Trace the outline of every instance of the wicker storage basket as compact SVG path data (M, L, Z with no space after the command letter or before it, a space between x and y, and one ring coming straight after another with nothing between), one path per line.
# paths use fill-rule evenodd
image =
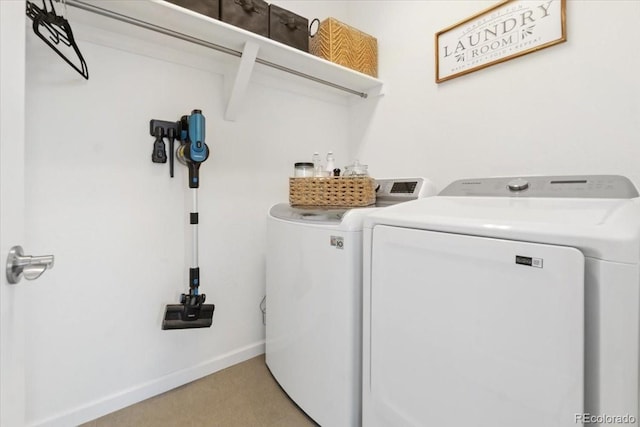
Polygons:
M376 200L375 189L375 179L368 177L309 177L307 178L290 178L289 182L290 186L289 195L289 199L291 206L308 207L329 207L336 208L359 207L368 206L374 204Z
M333 18L327 18L319 24L318 31L309 41L309 52L316 56L374 77L378 77L378 60L377 39Z

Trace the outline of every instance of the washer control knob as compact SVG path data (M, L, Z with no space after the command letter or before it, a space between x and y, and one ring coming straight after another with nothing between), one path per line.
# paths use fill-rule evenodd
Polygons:
M529 186L529 182L524 179L520 178L518 178L509 182L507 186L510 191L515 191L513 192L526 190Z

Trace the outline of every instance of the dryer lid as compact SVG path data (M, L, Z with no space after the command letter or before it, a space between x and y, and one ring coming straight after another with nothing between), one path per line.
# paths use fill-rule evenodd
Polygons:
M637 189L628 178L617 175L587 175L577 176L540 176L504 177L456 180L438 194L442 196L508 197L535 197L558 198L612 198L627 199L639 196Z
M558 188L556 196L535 196L536 183L531 186L529 196L515 196L501 184L513 181L516 177L493 179L488 183L484 180L467 180L457 181L435 197L418 200L387 208L374 213L365 220L365 227L371 228L379 224L523 241L553 244L576 247L589 257L619 262L638 263L640 259L640 200L634 186L626 179L613 179L613 188L602 187L607 194L618 194L619 198L604 196L595 198L593 190L579 190L591 195L584 197L560 195L570 193L565 187L575 185L584 186L585 179L550 177L539 177L535 179L562 181ZM463 186L462 181L484 183L468 185L494 189L499 195L477 194L451 194L450 189ZM628 189L622 191L615 182ZM587 185L592 182L588 176Z

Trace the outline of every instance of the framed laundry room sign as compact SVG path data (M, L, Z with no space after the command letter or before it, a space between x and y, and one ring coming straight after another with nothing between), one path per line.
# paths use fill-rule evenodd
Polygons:
M436 83L442 82L566 41L566 0L505 0L462 21L440 31L435 35Z

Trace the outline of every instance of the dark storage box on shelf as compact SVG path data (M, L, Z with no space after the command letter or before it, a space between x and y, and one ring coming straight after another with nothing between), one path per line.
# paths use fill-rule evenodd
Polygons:
M269 6L264 0L221 0L220 7L220 18L222 21L269 38Z
M269 37L274 40L309 53L308 19L275 5L271 4L269 7Z
M166 0L169 2L188 9L206 16L216 19L220 19L220 4L219 0Z

